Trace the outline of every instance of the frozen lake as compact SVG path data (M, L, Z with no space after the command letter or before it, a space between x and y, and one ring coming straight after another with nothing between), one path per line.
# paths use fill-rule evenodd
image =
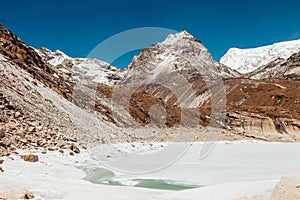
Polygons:
M94 199L117 199L166 200L193 200L197 199L212 200L230 200L247 195L262 195L268 198L280 178L289 174L300 174L300 143L267 143L242 141L244 142L219 142L208 156L204 159L199 159L203 143L193 143L183 156L174 163L152 173L126 174L111 169L92 159L86 150L76 156L64 155L58 152L51 152L44 154L37 152L32 152L39 156L40 161L35 163L24 162L19 156L15 156L11 159L6 159L4 163L5 172L1 174L0 189L12 188L25 188L33 193L41 199L84 199L88 196ZM165 155L171 157L185 146L177 143L175 151L162 153L163 157L159 157L158 148L165 145L161 143L150 145L153 149L145 151L149 146L144 144L129 144L117 144L122 149L132 153L132 146L143 151L142 157L150 154L150 168L159 166L164 159L168 160ZM140 167L145 165L145 158L130 156L122 160L121 169L134 169L136 164ZM114 160L113 154L109 154L107 160ZM26 153L20 150L20 154ZM105 151L102 155L108 155Z
M132 174L120 173L111 169L107 165L105 168L115 173L109 180L127 185L134 185L138 184L137 180L164 180L181 185L194 186L203 186L219 184L231 182L267 180L278 180L283 176L289 174L300 174L300 143L274 143L239 141L241 142L218 142L210 154L205 159L200 159L200 152L204 144L200 142L192 143L183 156L174 163L167 167L152 173L146 173ZM121 169L134 168L136 164L143 165L143 160L133 160L137 157L125 157L122 162ZM103 167L100 163L99 166L94 166L94 170L100 167L99 171ZM185 144L177 144L176 148L185 148L180 146ZM156 153L154 155L158 158L160 154ZM158 159L158 162L162 159Z

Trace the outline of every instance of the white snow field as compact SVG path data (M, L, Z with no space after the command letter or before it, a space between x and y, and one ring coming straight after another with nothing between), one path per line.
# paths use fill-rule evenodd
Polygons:
M34 193L36 199L103 199L107 200L130 199L155 199L159 200L200 199L216 200L231 199L237 198L246 195L262 195L268 198L278 180L283 176L289 174L300 174L299 170L300 166L300 143L270 143L243 141L237 142L218 142L210 155L203 160L199 159L199 154L203 144L202 142L193 143L184 155L171 166L150 174L125 174L115 171L111 173L110 180L119 181L117 185L113 185L95 184L85 179L86 175L83 171L100 170L105 168L99 161L95 160L85 151L80 154L73 157L56 152L50 152L46 155L34 152L40 156L40 161L36 163L28 163L15 155L14 160L6 159L4 163L4 167L5 172L0 175L0 191L11 189L25 189ZM198 188L179 191L167 190L150 189L138 187L132 187L140 181L145 179L154 180L166 180L179 185L198 185ZM119 144L122 150L129 144ZM143 144L139 145L135 144L136 149L141 148ZM128 160L128 167L134 160ZM105 183L105 176L102 176L102 183ZM112 170L106 166L106 171Z

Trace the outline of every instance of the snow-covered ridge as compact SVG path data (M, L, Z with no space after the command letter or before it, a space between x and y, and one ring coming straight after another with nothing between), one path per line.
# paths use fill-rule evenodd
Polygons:
M77 81L82 80L87 80L90 82L100 83L106 85L113 85L119 81L125 79L123 77L133 75L129 72L133 70L132 68L141 67L143 72L145 63L150 64L155 69L153 72L154 77L167 75L167 72L178 71L183 70L187 71L190 67L188 63L193 63L193 69L198 69L198 71L203 71L204 66L214 66L205 69L207 74L220 75L224 77L235 77L239 75L239 73L216 62L203 44L192 35L186 31L182 31L175 34L170 34L163 42L155 44L147 50L143 51L141 55L137 55L135 56L127 69L122 70L107 63L96 59L86 58L74 58L70 57L61 51L57 50L53 52L51 50L44 48L35 49L38 54L42 57L43 61L57 68L61 72L72 77Z
M299 40L287 41L272 44L272 45L265 46L254 48L246 49L230 48L225 55L221 58L220 63L221 63L244 74L251 72L264 65L279 58L286 59L291 56L291 55L300 51L300 38Z
M124 74L122 70L112 66L106 62L95 59L87 58L73 58L68 56L64 53L58 50L54 52L48 49L44 48L40 48L35 50L43 59L47 63L54 66L62 72L68 75L72 76L77 80L84 78L85 80L89 80L93 82L108 85L113 85L115 81L121 79Z

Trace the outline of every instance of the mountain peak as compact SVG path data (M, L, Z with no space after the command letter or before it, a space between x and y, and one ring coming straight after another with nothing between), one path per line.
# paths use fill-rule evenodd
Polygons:
M177 33L173 34L171 34L167 37L174 37L180 39L194 38L194 36L187 31L185 30L181 31Z
M282 59L286 59L291 56L291 55L300 51L300 39L298 40L280 42L265 46L254 48L245 49L233 48L229 49L225 55L221 58L220 63L221 63L240 72L245 74L253 71L264 65L268 64L268 63L280 58Z
M185 30L180 32L173 34L168 35L166 39L163 42L153 45L149 48L144 48L139 55L135 56L131 63L130 62L129 68L140 66L142 66L146 63L151 63L157 66L161 63L167 61L167 60L173 63L168 65L164 64L165 67L173 65L178 62L183 62L183 60L190 60L188 59L197 60L208 61L214 63L214 61L212 57L209 53L205 46L198 40Z
M195 38L195 37L185 30L182 31L174 34L171 34L167 36L167 37L161 44L171 45L175 44L179 42L186 42L187 40L191 40L196 41L201 43L200 41Z

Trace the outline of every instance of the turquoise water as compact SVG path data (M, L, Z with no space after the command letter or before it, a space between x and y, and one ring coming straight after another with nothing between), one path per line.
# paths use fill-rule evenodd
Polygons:
M92 183L97 184L101 184L115 186L128 186L146 188L152 189L171 190L177 191L196 188L201 186L195 185L178 183L171 180L151 179L138 179L134 178L134 179L119 180L113 172L103 168L97 168L82 168L85 172L86 173L86 177L84 179Z
M134 187L139 187L155 189L170 190L178 191L183 190L197 188L200 187L195 185L190 185L175 183L173 183L169 181L164 180L148 179L134 179L137 180L139 183Z

